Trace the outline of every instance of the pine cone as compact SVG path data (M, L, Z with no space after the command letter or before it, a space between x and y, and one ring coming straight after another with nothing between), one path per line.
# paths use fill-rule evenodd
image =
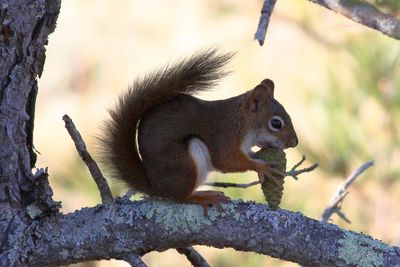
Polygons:
M278 184L273 180L267 177L264 177L264 181L261 185L265 198L271 208L276 209L278 208L282 198L284 187L283 188L284 181L284 177L277 177ZM285 173L286 169L286 156L285 152L281 149L273 148L266 149L262 149L256 153L256 157L269 163L275 163L277 169L283 173Z

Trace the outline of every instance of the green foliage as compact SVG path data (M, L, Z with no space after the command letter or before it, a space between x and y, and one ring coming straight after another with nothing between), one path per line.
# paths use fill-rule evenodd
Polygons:
M394 163L399 154L400 134L400 46L385 42L371 41L370 35L361 38L349 40L345 48L347 60L340 59L340 64L334 65L334 59L328 69L325 91L317 90L311 90L309 100L315 115L313 115L314 123L319 127L315 129L322 140L323 148L316 146L310 146L304 147L304 153L318 159L322 169L329 172L344 175L348 174L357 162L372 159L378 161L382 171L380 177L388 179L396 177L400 170L399 165Z
M348 45L350 54L354 57L354 63L353 70L355 83L359 86L360 92L364 98L368 97L372 97L381 104L384 109L388 112L388 115L396 115L400 110L400 54L400 46L395 46L391 47L384 43L370 43L368 39L365 38L351 43Z

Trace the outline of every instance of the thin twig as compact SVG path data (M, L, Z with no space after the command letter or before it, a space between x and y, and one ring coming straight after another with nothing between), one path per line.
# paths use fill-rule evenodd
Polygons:
M298 175L299 175L305 172L310 172L317 168L319 164L314 164L309 167L308 167L301 169L297 169L306 159L307 158L303 155L301 160L292 167L289 171L285 173L285 177L288 176L292 177L293 179L298 180ZM261 183L258 181L253 181L253 182L241 184L236 183L224 182L211 182L205 183L205 185L210 186L226 188L232 187L237 188L247 188Z
M133 267L147 267L147 266L140 257L140 256L134 253L129 253L125 255L120 259L127 262Z
M396 39L400 39L400 20L394 16L389 14L384 13L374 6L366 1L362 0L308 0L340 14L356 22L368 27L379 31L391 37Z
M175 249L181 254L184 254L192 265L192 266L197 267L210 267L210 266L207 262L202 256L201 254L196 251L193 247L186 247L184 248L179 248Z
M336 210L335 208L335 213L346 222L350 224L351 224L351 222L347 217L341 210L342 209L337 208Z
M286 176L291 176L293 179L298 180L298 175L299 175L305 172L310 172L317 168L318 166L318 164L314 164L308 167L301 169L296 169L306 160L306 156L304 155L303 155L301 160L296 164L287 172L286 171Z
M87 150L84 142L79 132L76 128L72 120L68 115L64 115L63 118L67 130L75 144L77 150L79 155L87 166L100 192L101 198L103 204L109 204L113 202L113 198L110 189L106 180L102 174L97 164L93 159Z
M265 38L269 23L270 19L272 13L277 0L264 0L263 6L261 12L261 14L257 30L255 34L255 40L257 40L261 46L264 44Z
M256 185L260 183L259 181L254 181L250 183L238 184L238 183L220 182L211 182L205 183L205 185L210 186L226 188L230 187L241 188L248 188L248 187Z
M345 220L345 221L350 222L350 221L340 209L340 206L343 201L344 197L348 194L347 188L353 183L357 177L373 165L373 161L368 161L362 165L345 180L337 189L330 201L327 207L324 211L322 215L321 221L327 222L334 212L335 213L339 215L339 216Z
M353 183L356 178L370 167L375 163L372 160L367 162L362 165L354 172L347 178L343 185L343 189L342 190L344 191Z
M295 170L297 168L306 160L306 156L304 155L302 155L302 157L300 161L293 166L291 170Z

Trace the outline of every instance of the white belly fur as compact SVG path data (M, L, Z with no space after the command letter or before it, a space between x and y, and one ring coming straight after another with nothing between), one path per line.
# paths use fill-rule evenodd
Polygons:
M197 171L197 175L196 184L194 190L205 182L209 172L214 170L214 167L212 166L211 159L207 146L200 139L196 138L192 138L189 142L189 153L193 160L196 166Z

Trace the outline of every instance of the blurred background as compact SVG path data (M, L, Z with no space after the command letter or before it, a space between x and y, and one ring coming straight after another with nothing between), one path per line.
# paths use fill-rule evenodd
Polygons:
M85 166L78 156L60 118L65 114L69 114L88 144L90 153L96 154L96 137L99 133L99 126L107 115L107 108L112 106L116 98L134 79L166 63L190 54L199 49L214 46L220 47L222 51L237 51L237 55L227 68L233 71L214 91L200 96L206 99L226 98L245 92L267 77L274 80L276 87L276 97L291 115L300 140L298 148L287 150L288 166L293 166L305 153L308 165L317 162L320 166L316 171L301 175L299 182L287 177L281 208L300 212L311 218L318 219L339 184L365 161L374 159L375 165L361 176L350 189L342 208L352 223L348 224L334 215L331 222L348 229L369 234L390 244L400 245L400 110L400 43L307 1L289 0L278 1L270 23L265 44L262 48L253 39L258 23L262 1L219 0L123 0L117 1L95 0L70 0L63 1L56 31L50 37L43 76L40 80L35 133L35 146L40 151L37 166L42 167L48 166L55 199L62 201L64 213L99 203L99 194ZM206 247L197 247L212 266L295 266L297 265L253 253L238 252L231 249L217 249ZM151 266L191 266L183 255L171 250L163 253L152 252L144 257L144 261ZM260 188L256 186L246 189L228 189L223 191L232 198L264 202ZM209 181L248 182L258 179L255 173L224 175L216 173L209 177ZM121 261L104 261L79 264L73 266L129 266ZM395 13L400 4L397 0L384 1L386 11ZM121 185L111 181L113 195L123 195L127 190Z

